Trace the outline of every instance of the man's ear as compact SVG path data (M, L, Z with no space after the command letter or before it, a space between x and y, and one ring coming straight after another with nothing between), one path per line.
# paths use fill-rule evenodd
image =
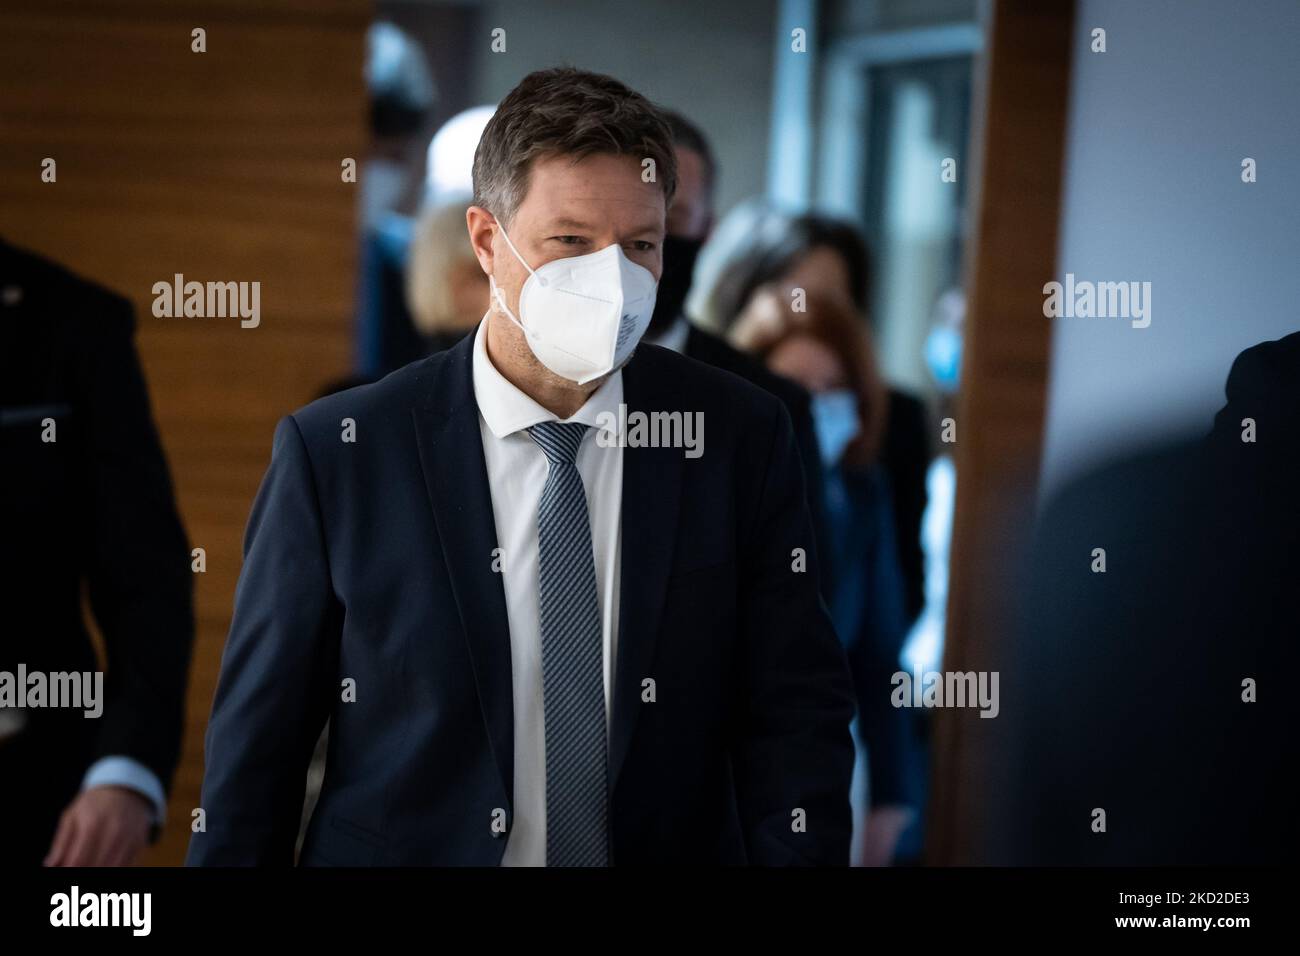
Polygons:
M467 230L474 253L484 273L489 276L493 274L493 265L494 261L493 242L498 225L494 216L482 207L470 205L466 214Z

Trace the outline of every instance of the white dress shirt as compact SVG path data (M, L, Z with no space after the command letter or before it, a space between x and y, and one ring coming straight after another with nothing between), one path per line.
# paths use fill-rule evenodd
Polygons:
M540 619L537 508L549 467L544 453L524 429L540 422L560 420L508 381L492 364L486 349L488 315L479 323L474 344L472 375L497 538L509 628L512 666L514 749L514 812L502 865L543 866L546 861L546 773ZM616 645L620 568L623 459L621 447L601 447L596 436L598 414L611 411L615 423L624 394L621 370L606 380L568 421L591 425L577 452L576 463L586 491L603 636L603 665L607 729L609 725Z

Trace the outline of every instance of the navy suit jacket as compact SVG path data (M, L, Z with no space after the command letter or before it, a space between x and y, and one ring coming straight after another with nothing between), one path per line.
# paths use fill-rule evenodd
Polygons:
M510 644L502 579L493 569L495 527L472 382L472 334L452 349L413 364L376 383L324 398L279 422L270 466L251 512L234 614L206 740L205 831L191 837L190 864L288 864L293 862L309 759L327 717L331 725L325 779L298 861L305 865L498 865L509 837L492 828L493 817L511 819L514 759ZM612 855L614 864L845 864L848 860L853 699L847 664L818 590L811 526L789 417L780 401L742 379L657 347L643 344L623 372L628 410L704 412L704 454L688 460L680 448L625 448L620 613L609 761ZM341 441L344 418L355 420L355 443ZM642 700L645 678L655 681L654 702ZM355 681L355 701L345 703L342 684ZM797 570L796 548L811 556L805 571Z

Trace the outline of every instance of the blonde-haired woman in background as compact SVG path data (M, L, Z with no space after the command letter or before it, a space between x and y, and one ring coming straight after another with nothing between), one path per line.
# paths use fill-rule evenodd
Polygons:
M479 323L488 307L489 288L487 278L479 265L467 236L466 223L467 202L455 202L429 209L420 216L411 242L406 273L406 299L414 327L428 343L430 354L450 348Z

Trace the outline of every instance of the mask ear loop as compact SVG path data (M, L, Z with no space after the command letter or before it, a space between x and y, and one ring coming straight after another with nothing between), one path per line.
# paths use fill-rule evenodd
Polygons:
M520 318L516 317L506 304L504 294L496 284L494 275L489 275L491 293L505 315L528 336L542 342L541 334L524 326ZM538 275L516 249L499 219L496 219L497 226L511 251L530 274L530 278L535 278L544 288L547 284L545 278Z
M520 254L513 244L499 219L496 220L498 228L507 245L518 260L532 276L537 278L540 285L544 287L547 285L545 277L538 276L536 272Z

